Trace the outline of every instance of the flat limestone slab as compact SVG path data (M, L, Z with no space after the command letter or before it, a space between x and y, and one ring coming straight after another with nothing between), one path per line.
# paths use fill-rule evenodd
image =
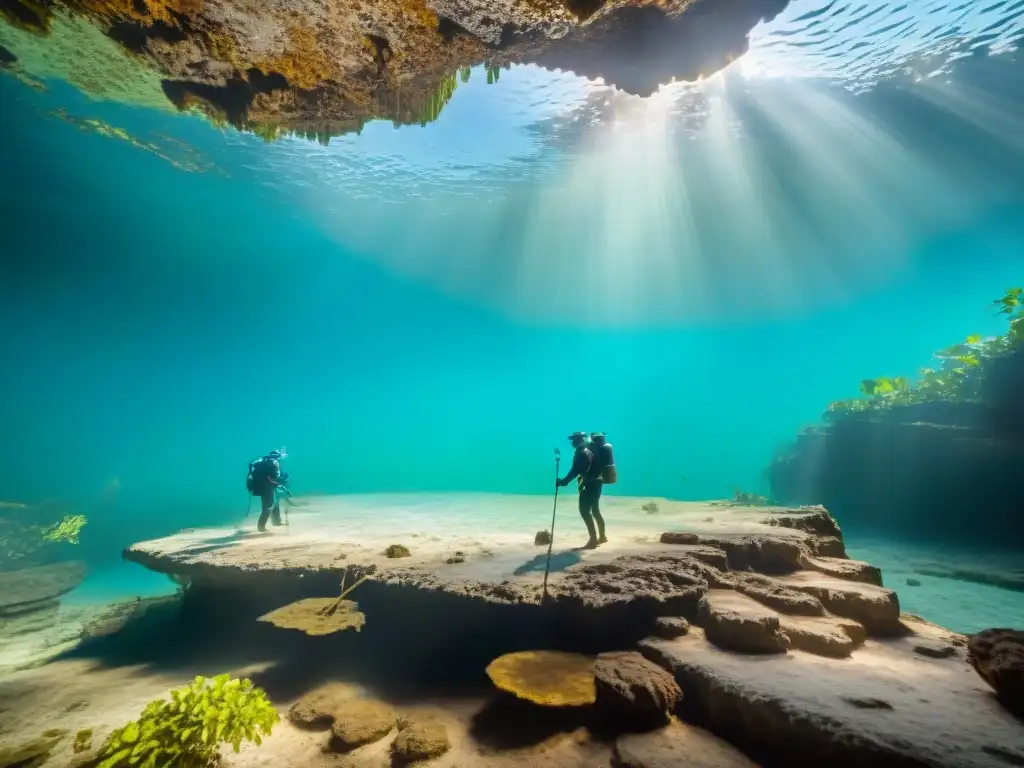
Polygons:
M515 496L495 494L409 494L403 495L308 497L287 514L289 524L261 534L255 530L255 514L231 527L186 530L168 537L136 544L126 550L123 557L158 572L182 574L222 583L249 581L255 572L300 574L325 571L341 574L346 568L411 571L451 581L498 582L508 580L529 583L541 581L547 547L533 544L536 532L550 528L552 498L544 496ZM763 536L800 542L809 536L803 531L767 525L765 521L775 513L800 514L771 507L723 507L707 502L674 502L658 498L656 515L642 509L652 499L608 496L601 500L610 542L593 551L578 550L587 538L572 497L559 504L551 568L555 574L577 563L597 564L624 555L680 550L680 546L659 544L661 532L683 530L715 538ZM384 551L394 543L409 548L410 557L388 558Z
M925 638L954 640L958 637L934 625L904 617L915 634L904 638L868 642L846 659L831 659L792 650L786 655L752 656L721 651L708 643L699 627L677 640L647 639L641 645L645 656L673 672L686 694L684 705L692 708L711 730L730 741L767 751L782 764L863 766L867 768L890 765L962 768L1004 768L1024 759L1024 726L997 703L989 688L958 655L942 659L924 657L913 650Z

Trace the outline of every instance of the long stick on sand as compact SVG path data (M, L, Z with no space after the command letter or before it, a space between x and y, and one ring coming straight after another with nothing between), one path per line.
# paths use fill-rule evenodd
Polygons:
M560 478L559 466L560 464L560 452L558 448L555 448L555 477L556 481L550 535L543 584L543 589L542 602L546 602L548 597L547 586L553 543L556 511L559 487L557 482Z

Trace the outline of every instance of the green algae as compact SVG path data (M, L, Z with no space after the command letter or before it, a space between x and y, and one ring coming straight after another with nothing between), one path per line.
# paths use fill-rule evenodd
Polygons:
M90 98L158 109L167 112L176 111L162 90L160 75L104 33L102 29L83 17L77 16L55 5L48 16L48 32L45 36L5 23L0 23L0 45L17 57L18 72L37 81L56 79L65 81L77 88Z

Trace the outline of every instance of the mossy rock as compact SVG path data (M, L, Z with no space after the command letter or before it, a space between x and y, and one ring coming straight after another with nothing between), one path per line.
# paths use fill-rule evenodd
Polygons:
M92 745L93 729L87 728L78 731L75 737L73 748L75 754L86 752L92 749Z
M388 558L399 558L412 556L409 549L403 545L397 544L393 544L386 549L385 553Z
M399 722L399 732L391 747L393 763L401 766L438 757L446 753L451 746L445 725L435 718L423 716L412 716Z
M398 720L397 714L390 706L378 701L357 699L349 702L335 714L334 722L331 728L332 737L329 746L332 751L345 752L366 744L380 740L390 732Z

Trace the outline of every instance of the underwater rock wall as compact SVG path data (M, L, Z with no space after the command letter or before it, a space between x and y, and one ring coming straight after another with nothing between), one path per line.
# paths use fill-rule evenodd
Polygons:
M773 18L788 0L731 0L727 2L668 0L336 0L326 3L291 0L265 3L237 0L1 0L0 19L12 32L0 36L7 51L32 77L59 76L101 96L120 93L129 101L152 104L154 82L159 82L168 101L180 109L202 111L214 121L250 130L269 139L286 130L320 138L359 130L367 120L382 118L401 124L423 124L435 119L474 65L487 64L487 82L497 82L501 67L524 62L600 78L632 93L648 95L673 78L690 79L716 71L747 50L749 30L762 18ZM90 77L84 80L60 43L71 31L103 55L91 56ZM123 51L124 57L115 56L85 31L103 35ZM130 81L130 87L108 83L107 79Z
M1020 479L1024 456L1024 350L991 360L986 366L980 402L935 401L854 412L834 417L831 424L805 430L790 448L776 456L768 470L773 497L787 504L823 504L838 517L845 529L911 538L1024 550L1024 517L1020 497Z

